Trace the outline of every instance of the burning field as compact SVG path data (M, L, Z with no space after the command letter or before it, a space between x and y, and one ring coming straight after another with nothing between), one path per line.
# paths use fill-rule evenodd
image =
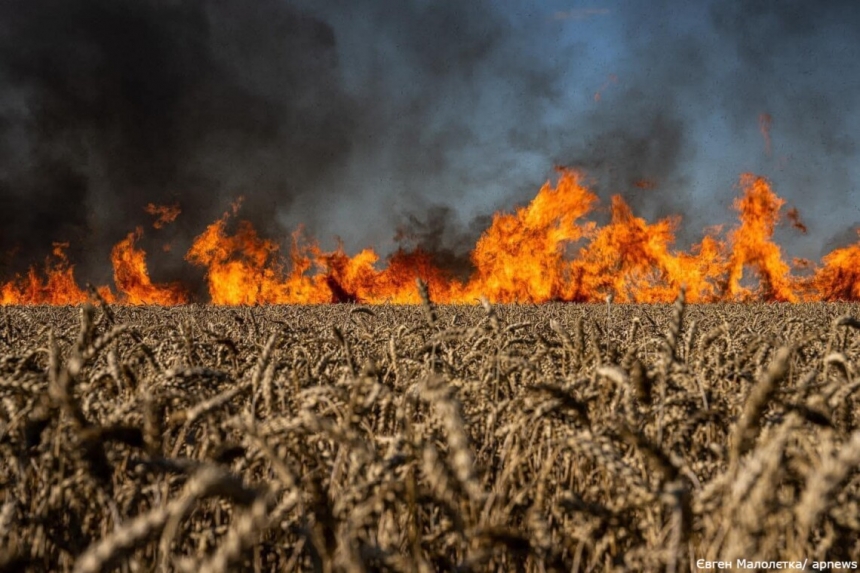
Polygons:
M860 412L857 356L860 349L860 144L860 4L855 0L596 2L467 0L5 0L0 3L0 457L0 571L138 572L303 571L346 573L369 571L666 572L718 569L857 569L860 562Z
M690 303L855 301L859 299L856 201L859 82L855 2L839 0L820 10L801 0L777 8L766 2L665 2L659 9L557 6L534 9L530 3L478 1L262 0L253 8L210 0L81 0L75 3L7 0L0 13L0 305L83 304L92 289L110 303L125 305L385 304L419 303L414 280L423 279L437 304L579 302L672 303L683 285Z
M860 242L831 252L818 264L801 259L789 264L772 236L781 219L802 232L806 231L796 207L781 213L785 202L775 194L767 180L749 173L740 177L740 196L732 203L739 220L731 230L714 229L686 252L676 248L674 233L681 219L669 218L650 223L636 215L620 196L612 197L610 221L602 226L588 218L598 202L577 171L561 169L556 184L546 183L530 203L510 213L496 213L468 256L474 269L466 280L457 279L448 269L436 265L431 251L400 249L383 262L372 248L350 257L342 248L327 252L296 230L287 253L282 253L278 242L260 236L248 220L233 221L240 212L240 202L197 236L184 258L188 264L204 268L209 298L197 301L180 282L154 284L147 271L146 253L136 245L144 231L139 227L111 250L114 285L95 288L104 301L130 305L175 305L198 301L221 305L306 304L345 302L406 304L419 302L414 280L424 280L434 301L449 304L476 303L482 296L492 303L599 302L610 296L617 302L664 303L672 301L683 286L691 302L765 301L770 302L854 301L860 299ZM64 255L65 244L55 244L54 254L42 270L35 267L0 286L1 304L79 304L88 299L87 291L76 283L73 266ZM147 212L158 216L153 226L159 228L181 216L178 207L148 205Z
M93 306L0 308L0 452L0 568L4 571L442 571L691 571L718 560L736 568L808 567L824 562L857 562L860 527L860 437L855 358L860 347L856 306L841 304L667 305L503 305L435 306L422 288L424 303L406 307L361 305L271 306L257 308Z

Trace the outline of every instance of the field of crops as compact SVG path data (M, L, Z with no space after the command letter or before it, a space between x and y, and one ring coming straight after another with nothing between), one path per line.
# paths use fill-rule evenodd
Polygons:
M7 571L412 571L691 571L700 560L801 561L860 561L860 453L856 361L860 347L860 308L846 304L690 305L671 305L413 306L217 307L0 307L0 569Z

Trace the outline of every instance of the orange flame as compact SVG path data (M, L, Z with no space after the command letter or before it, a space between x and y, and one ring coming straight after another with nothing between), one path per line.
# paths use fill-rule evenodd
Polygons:
M45 263L45 277L40 276L35 267L31 267L26 276L17 276L12 280L0 286L0 304L6 305L13 304L38 304L61 305L79 304L87 300L88 294L78 286L74 277L74 266L69 263L65 251L70 245L66 242L54 242L53 247L53 262L49 257ZM105 286L98 289L103 298L109 302L115 300L112 294Z
M157 217L153 224L154 228L159 229L176 220L181 211L178 204L168 205L157 205L150 203L145 207L145 211L149 214Z
M124 295L123 302L134 305L148 304L153 305L173 305L186 303L188 298L180 284L176 283L164 286L154 285L149 277L145 260L146 254L143 250L136 248L136 242L141 238L142 230L139 226L135 232L130 233L127 237L114 246L111 256L114 272L114 280L117 287Z
M762 291L756 294L766 300L794 302L797 300L789 274L789 265L782 260L780 247L772 239L774 228L779 218L779 210L785 201L776 196L765 179L751 174L744 174L741 178L741 185L745 191L744 196L735 200L734 208L740 212L741 226L730 234L729 238L732 248L728 266L728 279L726 287L726 294L730 300L749 299L756 295L740 284L745 266L752 266L760 278Z
M825 256L822 261L823 265L815 274L812 280L813 289L821 300L834 301L860 301L860 242L834 251Z
M695 302L713 300L717 295L717 287L712 281L721 268L722 248L720 243L709 237L694 249L695 254L676 253L672 249L678 219L664 219L651 226L643 219L635 217L630 208L620 196L612 197L612 219L608 225L600 229L588 247L581 250L580 255L574 263L574 274L579 277L580 284L577 295L573 299L593 301L611 293L617 302L668 302L674 299L683 284L688 287L688 300Z
M803 234L807 234L808 230L806 226L802 221L800 216L799 211L796 207L791 207L786 214L792 226Z
M389 259L387 268L381 271L374 268L380 257L372 250L367 248L351 258L339 246L334 252L323 252L315 243L304 241L300 230L293 234L289 264L278 256L279 246L272 241L261 239L248 221L239 222L237 231L231 235L226 232L230 213L225 213L223 217L211 225L197 238L186 256L187 261L207 268L206 275L212 303L227 305L258 304L299 304L362 301L372 303L416 303L421 301L413 283L416 277L424 278L432 292L449 292L454 283L448 281L445 273L433 266L428 255L419 251L408 253L400 250Z
M253 227L246 221L241 222L237 234L229 236L226 231L229 213L225 213L223 217L208 227L195 241L185 258L191 263L207 267L207 278L212 303L222 305L234 305L281 302L288 290L280 266L273 256L279 248L275 243L260 238Z
M497 213L470 253L474 271L464 283L434 265L431 252L400 249L384 261L370 248L349 257L342 245L328 253L297 229L285 254L277 242L260 236L249 221L232 222L239 209L239 202L196 237L185 258L194 265L204 267L211 304L234 305L347 302L412 304L421 301L415 285L416 276L427 282L432 299L441 303L472 303L482 296L493 302L603 301L610 296L618 302L669 302L684 285L690 302L743 301L860 300L860 243L837 250L824 257L821 266L797 259L790 266L772 237L784 204L764 178L745 173L740 180L742 195L733 202L740 222L726 232L712 227L688 252L675 247L675 233L681 218L672 217L651 223L637 216L621 197L612 197L610 222L601 226L587 219L599 200L584 184L581 173L562 169L555 185L547 182L529 204L509 213ZM98 289L106 300L126 304L180 304L191 300L180 284L158 285L150 280L143 250L137 245L143 231L139 228L117 244L111 253L117 297L106 286ZM79 304L88 297L75 281L74 269L65 256L66 243L58 243L42 274L34 268L0 286L0 304ZM795 226L802 225L795 208L786 213Z
M569 279L570 264L565 258L566 246L581 239L595 227L593 223L578 224L578 220L587 214L598 199L581 184L579 173L563 170L555 190L546 182L531 203L512 214L496 214L490 227L479 240L472 254L472 259L477 272L468 285L466 299L473 300L481 295L498 302L542 302L552 300L566 300L571 298Z

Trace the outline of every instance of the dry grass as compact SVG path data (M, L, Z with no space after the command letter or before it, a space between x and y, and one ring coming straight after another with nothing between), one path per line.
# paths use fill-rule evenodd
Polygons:
M424 306L415 307L127 308L0 308L0 501L0 569L7 571L378 571L690 571L698 560L860 560L860 436L855 359L860 349L859 309L846 305L629 306L579 305L445 307L432 305L424 290Z

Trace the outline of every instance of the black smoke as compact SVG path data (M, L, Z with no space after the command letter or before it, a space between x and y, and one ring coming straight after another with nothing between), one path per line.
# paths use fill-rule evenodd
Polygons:
M498 160L517 145L512 139L512 113L540 128L543 108L559 93L553 68L521 46L527 32L509 21L489 2L358 1L326 3L274 0L243 3L220 0L6 0L0 4L0 155L0 277L22 269L49 254L53 240L70 242L69 258L79 265L79 280L109 282L109 248L140 224L146 227L144 240L156 278L194 278L182 256L195 236L242 195L241 217L250 219L264 235L282 240L300 222L316 235L342 234L353 243L392 239L399 213L412 212L417 196L430 203L449 204L499 165ZM178 204L183 212L175 223L155 232L143 208L148 204ZM169 255L159 252L164 243L172 247Z
M462 223L454 208L441 205L433 205L422 210L420 215L413 213L403 213L404 222L397 228L395 239L400 247L408 251L419 249L429 254L434 265L447 271L454 277L465 282L474 270L470 255L479 237L492 224L492 218L487 215L477 215L467 224Z
M335 34L329 25L277 0L262 0L251 7L233 2L101 0L75 2L10 0L0 4L3 32L0 36L0 142L3 152L0 162L0 246L15 253L13 271L40 258L34 255L49 251L52 241L70 241L70 257L92 278L104 279L109 247L137 226L152 221L143 211L147 203L179 204L183 212L177 225L168 227L160 242L178 242L174 259L180 258L190 239L229 206L230 201L244 195L243 214L262 226L264 231L274 231L273 209L288 207L351 150L355 113L339 84Z
M110 283L109 248L140 224L155 279L199 281L201 272L181 260L193 238L242 195L241 217L250 219L264 236L284 240L299 223L325 242L339 234L350 252L370 245L389 252L401 245L422 247L459 275L468 272L468 253L493 211L528 202L555 164L584 167L602 199L620 192L643 217L682 214L681 243L697 240L704 225L732 221L731 201L739 172L753 171L770 177L813 230L840 225L833 205L854 205L860 92L860 4L851 1L611 2L593 8L475 0L261 0L243 3L220 0L3 0L0 4L0 281L47 256L54 241L67 241L81 281ZM605 86L580 80L592 69L592 28L602 21L618 39L603 78L618 78ZM179 204L182 213L176 222L156 231L144 209L147 204ZM765 155L757 121L762 112L772 116L773 155ZM710 165L730 165L715 175ZM566 45L562 36L583 39ZM843 214L845 227L857 217Z

